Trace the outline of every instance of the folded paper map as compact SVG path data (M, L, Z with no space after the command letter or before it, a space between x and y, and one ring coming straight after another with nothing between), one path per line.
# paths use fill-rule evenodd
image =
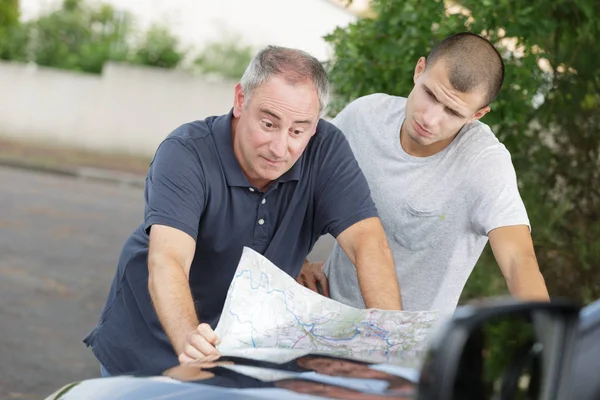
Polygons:
M301 285L259 253L249 248L244 248L238 267L229 289L222 314L216 330L222 341L218 347L222 354L235 353L251 348L286 348L349 357L361 354L383 354L423 350L428 335L438 316L436 311L390 311L375 309L357 309L320 295Z

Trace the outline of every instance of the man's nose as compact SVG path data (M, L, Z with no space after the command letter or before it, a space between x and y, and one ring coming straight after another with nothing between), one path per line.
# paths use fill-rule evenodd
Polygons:
M428 108L423 115L423 128L428 129L431 127L436 126L443 114L443 107L436 106L432 106Z
M287 152L287 132L278 132L273 138L269 146L269 149L273 156L278 159L284 158Z

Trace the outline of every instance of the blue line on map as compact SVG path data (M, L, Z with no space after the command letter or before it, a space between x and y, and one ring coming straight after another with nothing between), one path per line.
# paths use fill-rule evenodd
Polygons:
M253 333L255 331L254 325L253 325L252 321L242 321L239 315L238 315L230 310L232 309L229 310L230 315L234 316L241 324L247 323L250 324ZM256 347L256 344L254 340L253 334L252 334L251 338L253 347Z
M360 334L358 327L355 327L355 331L353 335L347 338L332 338L326 337L322 335L319 335L313 332L314 327L310 329L310 333L314 336L323 339L331 341L346 341L354 339L354 338Z
M244 274L248 273L249 275L250 288L253 290L257 290L262 286L263 276L266 280L265 289L267 294L280 293L283 297L286 310L295 318L298 324L308 329L308 332L315 337L330 341L348 341L352 340L361 333L358 325L363 325L375 330L374 335L379 337L385 341L389 347L386 351L388 354L389 349L397 344L391 343L388 337L388 331L378 326L368 322L362 322L355 326L355 331L352 336L345 338L331 338L314 333L315 323L303 323L297 315L289 308L287 296L284 291L277 289L272 289L270 286L270 280L268 275L262 272L260 274L260 278L257 284L254 285L253 272L249 270L242 270L237 274L235 278L241 278ZM244 322L249 323L252 328L252 346L256 348L256 344L254 340L254 333L255 329L251 321L246 321ZM236 317L240 323L244 323L239 316L230 310L230 314Z
M248 270L243 270L235 277L237 278L242 277L246 272L250 274L250 286L252 290L258 290L261 286L262 280L264 276L267 280L266 289L266 293L269 294L276 293L280 293L283 297L284 302L286 310L291 313L300 325L313 328L315 324L305 323L301 322L300 318L289 308L287 298L284 291L277 289L271 289L270 286L269 276L266 274L261 272L261 275L257 285L252 284L254 281L252 275L252 271Z

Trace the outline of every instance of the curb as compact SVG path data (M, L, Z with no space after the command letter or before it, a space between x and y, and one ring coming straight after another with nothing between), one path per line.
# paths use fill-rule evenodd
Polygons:
M129 173L90 167L66 167L49 165L22 160L14 158L0 156L0 166L45 173L56 175L68 176L81 179L103 181L123 185L137 187L144 187L146 177L138 174Z

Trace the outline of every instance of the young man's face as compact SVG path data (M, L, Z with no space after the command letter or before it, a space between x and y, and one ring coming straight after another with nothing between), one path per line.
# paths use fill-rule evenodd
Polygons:
M291 168L301 155L316 130L319 119L320 105L316 87L310 82L289 83L284 77L275 75L254 90L247 105L244 105L244 95L240 84L236 85L234 105L234 119L232 126L234 153L250 183L261 188L280 177Z
M408 153L417 156L428 156L439 152L449 144L464 125L482 117L489 111L489 107L482 107L486 94L484 89L477 89L471 92L465 93L460 92L451 85L445 63L442 59L427 68L425 58L420 58L415 69L414 80L415 85L407 100L406 111L406 118L402 127L403 146Z

